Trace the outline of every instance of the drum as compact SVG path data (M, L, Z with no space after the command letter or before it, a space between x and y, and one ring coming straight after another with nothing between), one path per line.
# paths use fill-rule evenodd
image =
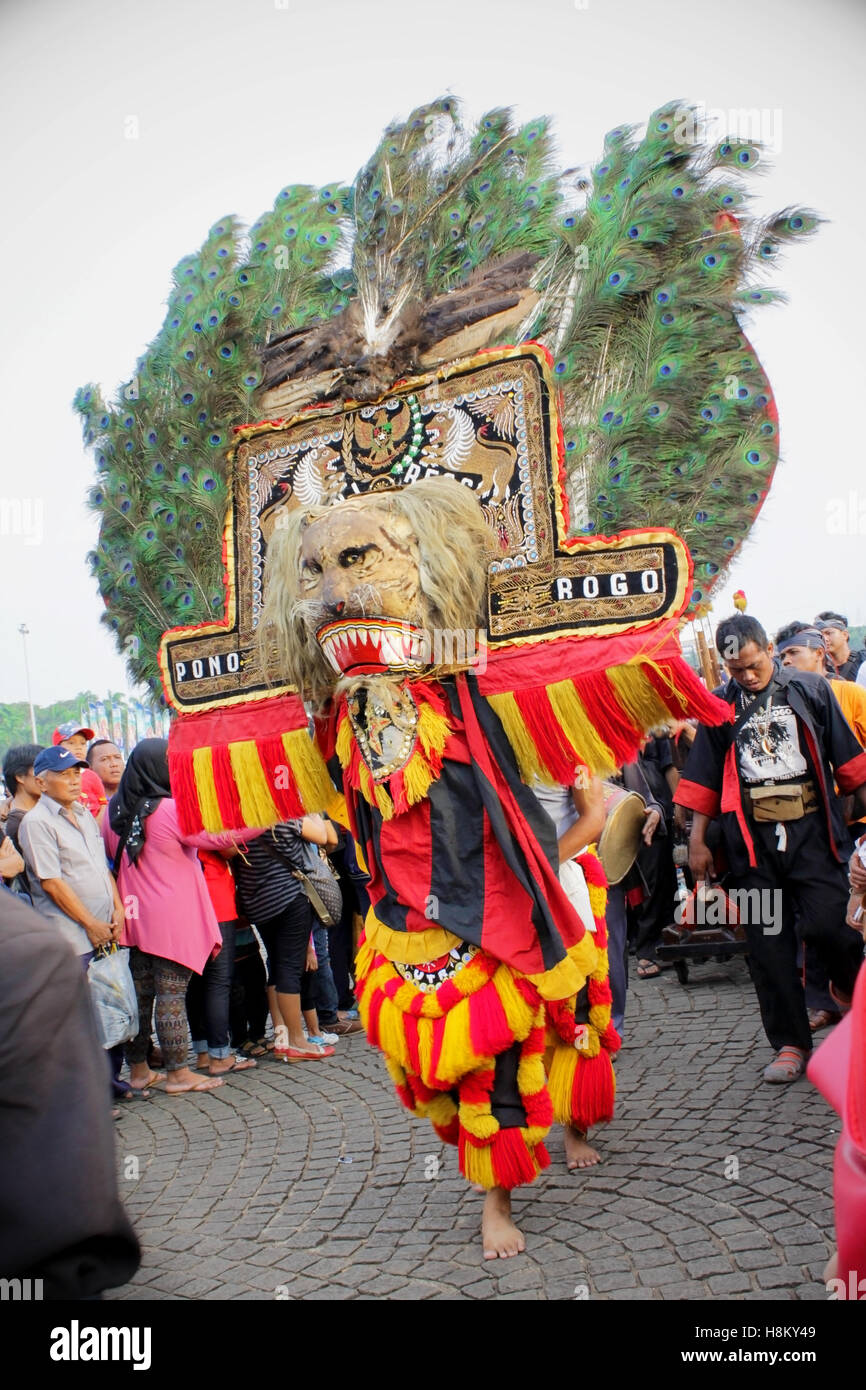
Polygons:
M641 834L645 821L646 803L640 795L626 790L612 783L604 782L605 824L598 842L598 854L605 872L609 885L615 885L622 881L634 863L641 845Z

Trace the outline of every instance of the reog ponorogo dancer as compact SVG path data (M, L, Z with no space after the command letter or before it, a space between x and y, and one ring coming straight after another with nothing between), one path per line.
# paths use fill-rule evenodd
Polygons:
M324 808L342 790L348 822L371 870L371 906L356 966L362 1018L406 1105L457 1146L462 1172L485 1187L484 1253L509 1256L524 1246L510 1215L510 1192L548 1164L544 1140L553 1118L581 1132L611 1114L614 1090L601 871L590 855L569 898L559 885L556 834L529 786L535 779L564 786L632 759L648 729L690 714L709 724L727 716L680 658L676 621L701 606L755 519L778 457L771 392L735 312L768 296L754 278L782 240L811 231L815 218L791 211L760 228L747 217L740 174L759 158L755 146L678 140L679 108L654 113L644 134L614 130L591 177L577 184L554 176L545 122L516 127L508 111L492 111L470 132L446 99L391 127L352 187L285 188L245 242L232 218L215 225L201 253L178 266L164 330L139 365L136 396L108 412L92 387L78 397L101 467L93 502L104 518L93 565L120 641L136 633L135 674L154 681L156 648L173 721L170 770L178 809L188 827L263 825ZM227 508L223 548L228 598L221 621L217 527ZM230 473L221 463L233 429Z

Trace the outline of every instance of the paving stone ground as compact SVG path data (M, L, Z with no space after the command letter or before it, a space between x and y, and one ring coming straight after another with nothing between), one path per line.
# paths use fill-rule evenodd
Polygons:
M594 1135L605 1161L577 1175L566 1172L560 1129L550 1132L551 1167L514 1201L528 1251L516 1260L483 1262L478 1235L481 1201L458 1175L454 1151L439 1143L428 1124L408 1117L393 1097L381 1057L359 1036L342 1042L329 1062L289 1065L269 1060L211 1093L129 1104L116 1128L121 1192L143 1246L142 1266L133 1281L107 1296L120 1299L426 1299L827 1300L821 1277L832 1239L832 1159L839 1121L808 1081L773 1087L760 1082L760 1071L771 1056L760 1026L755 998L741 959L694 967L686 988L669 972L654 981L634 981L629 992L625 1042L617 1063L617 1118Z

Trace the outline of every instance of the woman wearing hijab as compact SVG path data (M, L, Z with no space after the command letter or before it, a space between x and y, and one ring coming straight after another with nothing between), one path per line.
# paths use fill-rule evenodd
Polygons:
M222 938L196 852L198 848L227 849L262 833L253 831L187 836L181 833L169 782L166 739L145 739L133 748L117 792L111 799L103 831L108 857L113 863L126 913L120 944L131 947L130 963L139 1003L140 1032L126 1049L132 1087L139 1090L164 1078L151 1072L147 1062L151 1014L155 1002L155 1023L167 1076L165 1091L171 1094L212 1090L223 1083L219 1077L197 1075L186 1064L189 1043L185 993L192 973L201 974L210 956L221 947Z

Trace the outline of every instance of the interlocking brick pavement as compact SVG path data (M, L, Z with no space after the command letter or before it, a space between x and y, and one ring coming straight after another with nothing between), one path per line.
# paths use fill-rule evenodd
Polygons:
M439 1143L428 1123L409 1118L393 1097L381 1057L360 1036L340 1041L336 1058L326 1062L290 1065L269 1060L209 1093L130 1103L116 1129L121 1193L143 1244L143 1265L131 1283L107 1295L112 1298L263 1299L826 1299L821 1277L832 1239L832 1162L838 1119L807 1081L772 1088L759 1077L770 1055L743 962L696 966L686 988L669 972L653 981L631 981L624 1047L617 1062L618 1096L616 1120L593 1134L605 1161L589 1171L567 1173L559 1129L550 1133L551 1166L533 1186L515 1197L515 1211L528 1242L525 1256L484 1263L478 1235L481 1201L457 1174L454 1151Z

